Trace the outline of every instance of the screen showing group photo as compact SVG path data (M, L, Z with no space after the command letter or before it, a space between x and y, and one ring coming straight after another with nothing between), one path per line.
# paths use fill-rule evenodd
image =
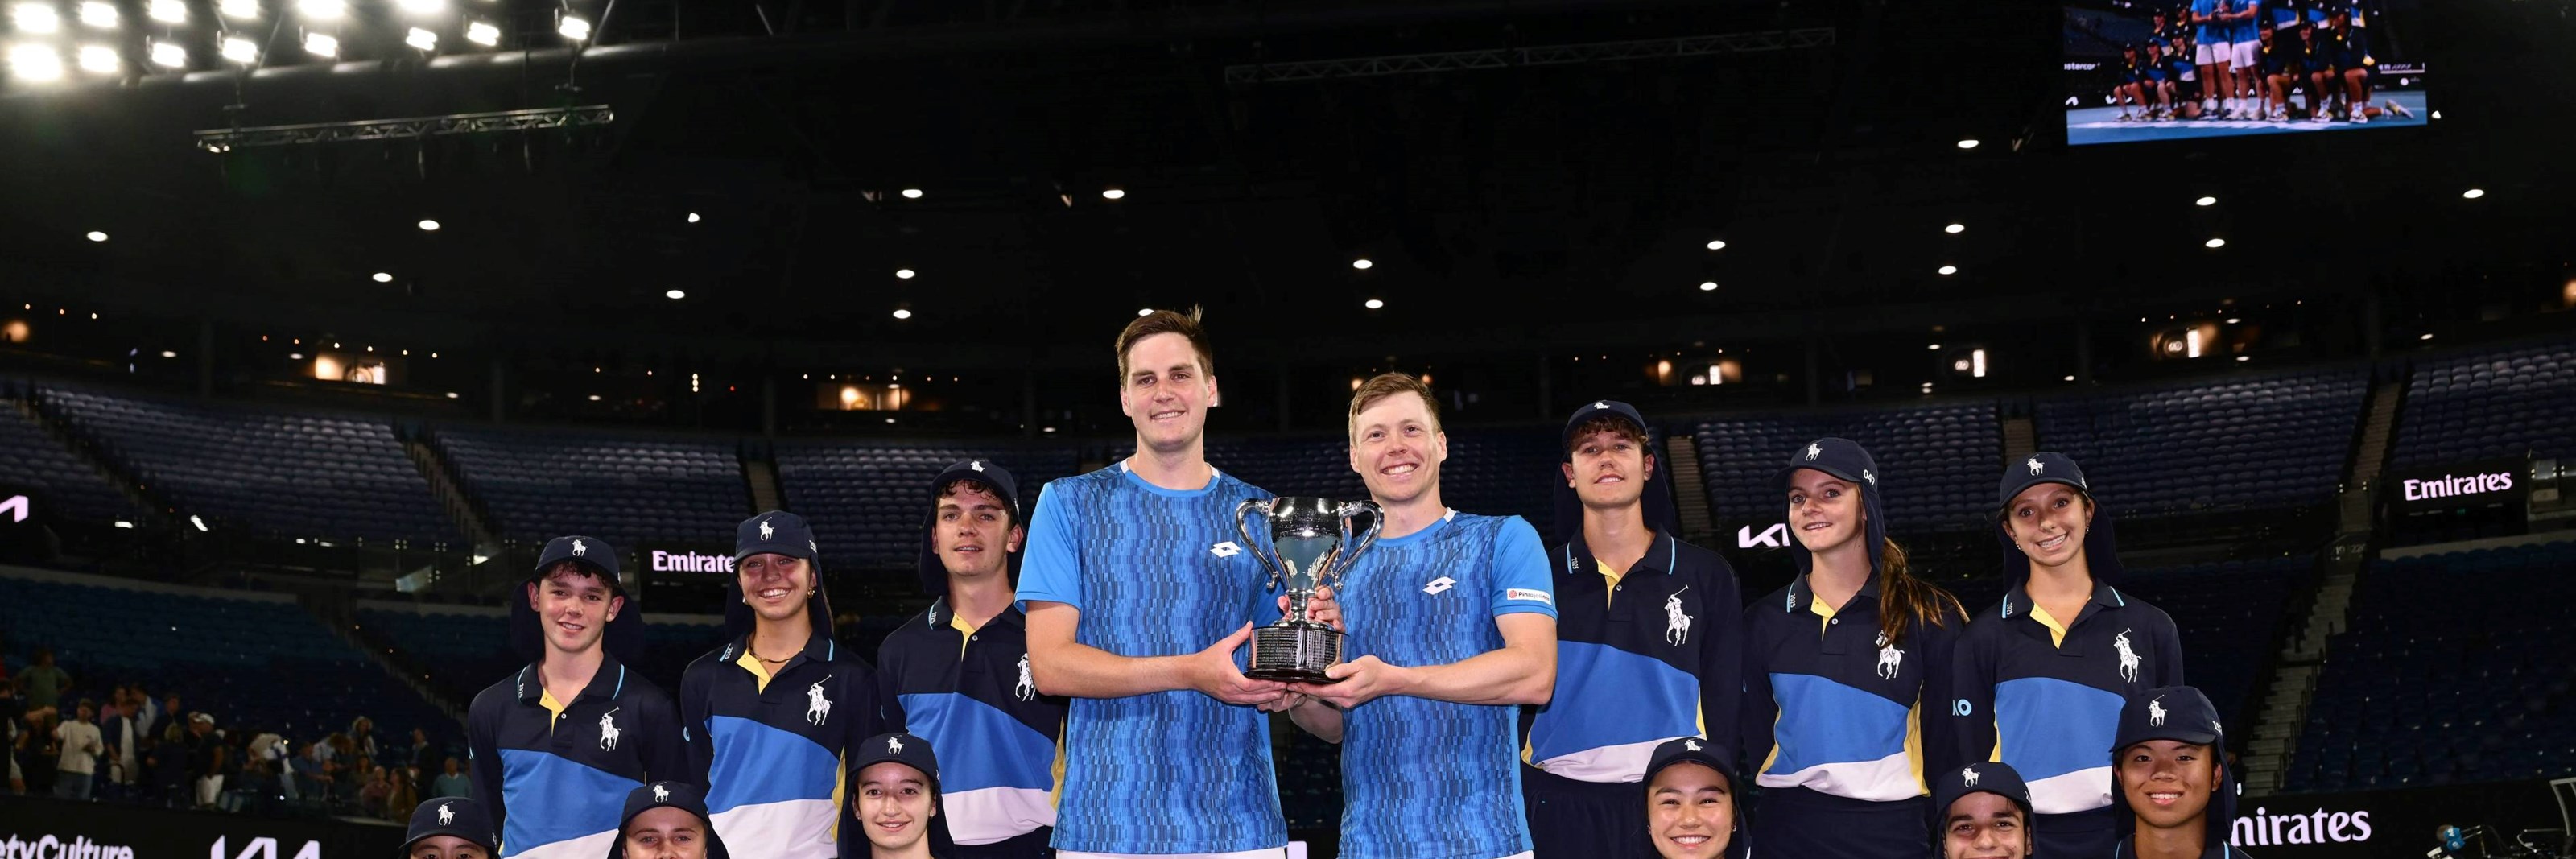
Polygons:
M2067 132L2070 145L2421 126L2434 116L2428 103L2418 0L2088 0L2064 5L2062 30Z

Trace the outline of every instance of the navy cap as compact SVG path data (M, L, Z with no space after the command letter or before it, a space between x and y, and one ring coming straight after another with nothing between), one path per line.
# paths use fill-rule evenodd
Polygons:
M545 545L531 574L531 580L544 575L547 570L564 561L579 562L598 569L612 588L622 595L625 590L619 579L620 572L617 552L609 543L599 538L575 535L554 538Z
M1734 790L1735 774L1730 764L1725 761L1726 748L1711 741L1694 737L1683 737L1666 741L1658 745L1652 753L1643 780L1650 784L1657 774L1670 766L1681 763L1698 763L1716 771L1728 779L1730 791Z
M1014 475L991 460L971 459L956 463L943 470L928 487L935 503L942 488L956 480L971 480L981 483L1009 506L1015 521L1023 518Z
M609 859L622 859L625 855L625 830L641 813L656 808L668 807L682 809L698 817L704 827L708 859L730 859L729 851L717 834L701 792L689 783L677 781L658 781L639 786L628 793L624 806L617 835L612 842L608 855Z
M1945 829L1950 810L1957 800L1970 794L1982 792L2000 795L2017 805L2026 817L2034 813L2033 801L2026 783L2017 771L2007 763L1980 761L1968 765L1959 770L1934 774L1935 832Z
M1773 484L1777 489L1787 490L1795 471L1802 469L1816 469L1847 482L1861 484L1870 491L1877 488L1877 465L1872 455L1857 442L1839 437L1824 437L1816 440L1792 453L1787 464L1774 473Z
M811 561L818 557L819 548L805 519L797 514L780 511L768 511L745 520L738 526L735 554L735 562L756 554L777 554Z
M1610 400L1596 400L1579 407L1568 420L1562 433L1559 453L1569 459L1576 430L1586 422L1605 415L1622 418L1635 425L1640 435L1652 437L1648 426L1640 412L1628 403Z
M551 539L540 553L540 558L527 581L532 584L541 580L547 570L566 560L596 569L615 595L626 600L626 606L607 623L601 643L606 652L622 662L632 662L642 657L644 634L641 608L636 594L629 592L621 580L617 552L608 542L589 536L564 536ZM511 595L508 628L511 649L522 658L532 662L541 660L545 651L543 623L525 594Z
M2199 689L2188 686L2171 686L2151 689L2130 698L2120 712L2115 741L2110 751L2115 755L2128 747L2152 740L2167 740L2199 745L2224 746L2224 733L2216 708Z
M479 803L470 798L452 797L426 801L419 804L411 817L401 855L407 856L412 847L425 838L440 836L453 836L482 847L487 851L497 851L499 834L488 813Z
M924 774L929 793L935 798L939 795L939 773L935 755L930 741L906 732L894 732L871 737L859 743L859 752L848 764L849 781L853 792L857 789L858 775L867 768L879 763L896 762L910 767Z
M2007 467L2001 481L1996 504L1998 510L2008 508L2015 497L2034 486L2046 483L2058 483L2089 492L2089 487L2080 467L2076 462L2062 453L2043 451L2034 453Z

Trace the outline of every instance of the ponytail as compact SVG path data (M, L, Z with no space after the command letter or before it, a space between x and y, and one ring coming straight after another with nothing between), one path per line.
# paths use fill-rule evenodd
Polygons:
M1953 595L1938 586L1910 575L1907 554L1894 540L1884 539L1878 581L1882 602L1881 633L1890 647L1898 645L1909 623L1945 627L1949 616L1965 617L1964 608Z

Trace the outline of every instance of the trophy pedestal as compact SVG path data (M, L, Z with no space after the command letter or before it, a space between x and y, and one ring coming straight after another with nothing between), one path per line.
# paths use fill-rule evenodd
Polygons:
M1326 675L1326 669L1339 662L1344 634L1324 624L1302 621L1289 621L1278 625L1256 628L1251 635L1252 652L1249 669L1243 675L1256 680L1322 685L1341 682Z

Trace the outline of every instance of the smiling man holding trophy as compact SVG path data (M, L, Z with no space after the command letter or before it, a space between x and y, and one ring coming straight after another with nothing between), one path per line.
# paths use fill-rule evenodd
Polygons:
M1291 622L1255 638L1281 645L1277 656L1256 646L1255 676L1308 666L1298 658L1335 644L1347 660L1330 666L1322 679L1292 681L1288 689L1304 697L1289 711L1294 722L1319 737L1342 744L1344 811L1339 855L1349 858L1526 856L1532 848L1518 786L1517 706L1546 703L1554 686L1556 640L1550 566L1535 528L1520 518L1462 514L1442 506L1437 477L1448 450L1431 390L1413 376L1388 372L1361 385L1349 408L1349 461L1369 489L1377 520L1353 543L1314 524L1367 511L1368 504L1333 505L1314 499L1280 499L1269 515L1282 563L1294 556L1306 575L1342 574L1339 582L1291 580L1290 615L1296 616L1297 588L1328 584L1347 639L1339 642ZM1293 511L1289 528L1281 528L1281 509Z

